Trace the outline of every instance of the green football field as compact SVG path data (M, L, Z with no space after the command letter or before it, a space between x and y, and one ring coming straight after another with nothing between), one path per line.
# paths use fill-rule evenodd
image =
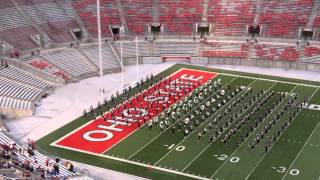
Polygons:
M275 180L282 179L320 180L320 129L319 125L320 119L320 83L293 79L213 69L202 67L178 64L161 73L161 75L167 76L182 68L188 68L215 72L219 74L211 82L221 79L221 87L197 104L195 103L175 121L162 131L156 125L151 129L146 124L119 143L103 154L93 154L52 146L51 144L72 131L87 123L86 118L80 117L61 128L51 133L37 142L40 150L63 158L152 179L208 179L235 180L248 179L252 180L269 179ZM219 108L203 120L185 137L182 128L180 132L176 127L203 105L215 96L216 101L210 104L210 108L219 104ZM221 99L216 98L221 89L226 89L225 94ZM105 112L112 105L109 101L102 107ZM299 102L307 102L301 110L297 107ZM252 148L252 143L256 141L257 137L261 137L262 132L266 132ZM241 86L246 87L233 95L231 94ZM138 92L137 87L130 91L131 96ZM148 82L141 88L148 88L152 82ZM231 134L230 139L225 143L225 136ZM208 124L213 124L214 120L216 124L210 129ZM201 110L199 117L206 112ZM234 129L238 129L236 133L232 133ZM121 95L116 102L120 102ZM193 92L190 97L196 96ZM176 130L173 135L173 126ZM240 123L245 119L245 124ZM264 130L269 127L268 131Z

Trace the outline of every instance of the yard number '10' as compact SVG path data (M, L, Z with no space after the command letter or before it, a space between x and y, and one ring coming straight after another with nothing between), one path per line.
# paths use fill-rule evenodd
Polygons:
M185 146L177 146L175 149L175 150L180 152L185 150ZM175 146L175 144L171 144L168 148L170 150L174 148Z

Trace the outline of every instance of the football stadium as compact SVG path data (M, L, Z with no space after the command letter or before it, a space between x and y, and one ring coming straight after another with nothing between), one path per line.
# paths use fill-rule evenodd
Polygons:
M320 1L316 0L0 0L0 179L9 180L27 179L80 180L187 180L191 179L206 180L320 180Z

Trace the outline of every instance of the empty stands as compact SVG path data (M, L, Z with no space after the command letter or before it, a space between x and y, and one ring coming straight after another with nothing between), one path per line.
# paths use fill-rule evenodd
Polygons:
M154 1L148 0L121 0L123 10L124 10L127 23L129 29L133 34L137 34L139 35L144 33L146 28L146 24L150 24L152 21L152 2Z
M310 63L320 63L320 47L316 46L307 46L304 50L304 56L301 60L301 62Z
M306 26L313 7L313 0L284 0L280 1L276 0L269 0L267 1L263 1L259 25L260 23L263 27L263 36L273 37L292 38L296 37L298 31L300 27Z
M52 74L59 77L64 78L62 79L68 80L70 79L70 75L62 70L46 61L45 60L38 57L32 57L25 60L26 63L33 66L50 74Z
M189 41L186 42L182 41L156 41L158 42L154 42L153 45L152 51L153 51L155 56L160 56L164 54L166 55L173 54L188 54L196 56L198 55L198 43Z
M49 88L49 84L45 83L44 81L40 80L29 74L24 72L16 67L10 66L9 67L1 69L0 72L0 77L4 77L14 81L26 84L40 89L45 90L48 88Z
M136 43L134 42L123 42L122 45L122 50L123 54L122 54L124 58L136 57L137 53L136 52ZM150 56L150 52L149 51L148 43L144 42L139 42L138 45L138 50L139 56ZM120 43L115 42L117 43L114 44L120 55L121 48Z
M157 41L153 43L148 43L143 41L138 43L138 52L139 56L160 56L164 54L166 55L173 54L181 54L198 55L198 44L194 42L188 41L187 42L181 41ZM123 52L123 57L125 58L136 57L137 54L136 49L136 43L134 42L125 42L122 44ZM115 43L114 45L118 51L119 53L120 51L120 43Z
M0 96L3 96L15 98L28 101L32 101L36 99L41 92L40 90L32 88L22 84L12 81L2 77L0 77L0 82L1 86L0 91Z
M109 70L120 69L120 65L109 46L105 44L105 45L102 46L102 62L103 70ZM82 47L81 50L96 66L99 66L99 61L98 46L94 45L95 46L90 46Z
M89 32L93 37L97 37L97 33L98 31L97 29L96 0L72 0L72 4L73 6L77 11L79 15L83 21ZM111 34L110 30L109 29L109 25L117 25L122 24L120 18L119 9L118 9L116 0L109 0L107 1L101 1L101 13L102 31L102 35L105 36L110 36Z
M38 24L44 31L54 42L59 43L74 41L76 39L70 34L70 29L79 28L79 26L75 20L75 16L71 8L63 1L56 1L52 0L52 1L47 0L47 3L44 2L40 3L21 3L21 7L24 11L30 15L34 22ZM26 1L21 1L24 2Z
M159 6L159 19L161 23L164 23L166 31L170 34L174 34L191 35L193 32L193 28L195 23L197 23L201 22L202 18L203 8L203 0L187 0L189 1L181 0L158 0Z
M237 36L244 35L247 25L253 24L254 19L256 12L258 1L254 0L211 0L208 4L208 22L213 23L213 34L218 35L233 36Z
M33 103L31 101L21 100L16 98L8 97L0 95L0 109L11 109L26 110L30 110L32 111L34 107Z
M14 7L14 3L13 5L11 1L0 1L0 9L11 8L9 7Z
M49 22L41 25L40 27L48 34L49 38L58 43L63 43L68 42L75 41L75 37L72 36L70 29L74 29L79 27L79 25L75 22L77 21L64 21L60 22L55 22L53 23Z
M25 110L29 110L33 111L34 104L37 100L41 98L42 95L52 88L49 84L13 66L9 66L0 70L0 109L7 108Z
M296 46L283 45L273 44L258 44L254 46L254 49L255 55L257 59L268 60L275 60L294 61L298 61L300 57L300 51L298 47Z
M21 50L33 49L38 47L36 43L34 43L30 37L39 34L36 30L32 25L31 21L24 16L24 15L19 12L17 12L17 9L13 6L14 5L7 2L9 1L0 1L2 2L6 2L3 7L0 6L1 7L0 16L0 25L1 23L0 30L0 41L5 41L10 44L14 46L16 49ZM3 8L6 7L8 8Z
M202 42L202 46L201 51L202 56L206 57L219 58L243 58L241 59L247 58L248 54L249 48L248 44L244 43L230 42L222 42L216 41L218 42Z
M319 56L320 54L320 47L313 46L309 46L305 48L304 52L304 56L308 57Z
M91 67L86 57L83 56L78 50L74 49L63 49L61 50L53 51L42 55L41 58L44 59L49 62L49 63L54 65L63 71L66 72L73 78L94 73L97 70L93 67Z
M23 27L18 27L10 29L0 31L0 40L2 40L8 43L14 47L18 50L22 50L20 51L38 48L40 47L31 39L31 36L39 35L39 34L34 27L30 26L25 26Z

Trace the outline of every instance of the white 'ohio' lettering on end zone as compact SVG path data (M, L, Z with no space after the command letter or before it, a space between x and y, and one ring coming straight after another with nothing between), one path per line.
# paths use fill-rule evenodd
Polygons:
M138 129L142 125L190 93L187 89L191 91L205 83L216 76L217 74L213 72L202 71L189 69L181 69L173 74L165 80L149 88L123 104L117 106L112 111L105 113L104 118L97 119L88 123L77 129L53 143L53 145L64 148L78 150L84 152L98 153L99 154L105 152Z

